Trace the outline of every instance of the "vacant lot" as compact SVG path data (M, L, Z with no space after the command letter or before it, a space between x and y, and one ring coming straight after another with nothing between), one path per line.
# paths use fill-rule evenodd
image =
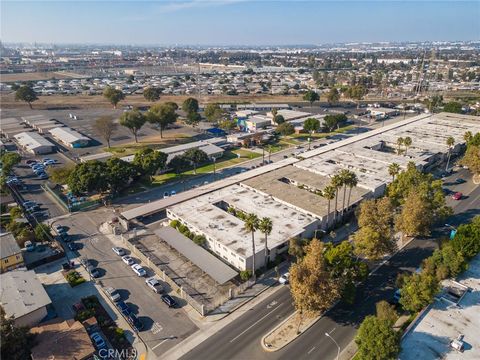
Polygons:
M24 73L6 74L2 74L0 78L1 78L1 82L5 82L7 83L11 82L26 81L34 81L56 79L79 78L83 77L81 75L73 73L65 72L37 72L33 73Z

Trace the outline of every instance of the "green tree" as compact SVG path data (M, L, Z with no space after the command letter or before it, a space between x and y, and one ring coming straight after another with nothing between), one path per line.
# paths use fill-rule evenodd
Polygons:
M402 146L404 145L405 141L406 140L402 137L398 137L400 138L397 138L397 154L400 155L402 150Z
M136 152L132 163L134 165L138 168L142 175L147 177L150 181L159 169L164 169L166 164L167 159L167 155L159 151L148 148L146 148Z
M30 352L32 347L34 346L34 335L30 333L29 327L19 327L15 325L15 319L12 317L6 317L4 309L0 305L0 340L1 358L11 360L26 360L31 358Z
M446 103L443 108L443 111L451 113L456 113L460 114L464 111L462 111L462 105L458 102L452 101L447 103Z
M28 104L31 110L32 108L32 102L33 102L39 99L35 91L31 87L27 85L23 85L16 90L15 96L15 100L20 101L18 100L28 103Z
M147 101L154 102L159 100L162 92L162 90L161 88L151 87L147 87L144 91L143 93L144 97Z
M338 103L338 102L340 98L340 94L337 89L336 87L332 87L327 94L327 100L330 105Z
M458 227L456 235L451 243L454 250L462 254L465 259L469 260L476 256L480 251L480 216L476 216L471 223L467 224L463 224Z
M255 278L255 272L256 268L255 261L256 256L255 241L255 232L259 227L259 220L256 214L251 213L249 214L248 214L246 220L245 218L244 227L245 231L247 231L251 233L252 257L252 274Z
M114 195L117 194L126 188L127 188L131 181L135 178L137 174L137 170L135 166L128 162L122 160L118 158L111 158L106 161L106 165L108 173L108 181L110 193Z
M331 185L327 185L324 189L322 193L322 196L328 201L327 220L327 228L329 227L330 221L330 216L331 202L336 196L337 189L335 187Z
M236 120L227 118L223 118L225 119L220 120L218 124L218 127L223 130L229 133L238 126Z
M409 137L405 137L403 143L405 147L405 157L407 154L408 149L412 144L412 139Z
M471 172L473 173L475 178L480 176L480 133L477 133L473 136L471 132L465 132L464 138L467 142L467 148L464 156L461 161L461 164L468 167Z
M286 120L285 119L282 115L276 115L275 119L274 120L277 125L279 125L284 124Z
M398 314L396 310L395 311L395 306L390 304L386 301L382 300L382 301L376 303L376 315L379 320L382 320L390 323L392 327L398 319Z
M275 131L283 135L283 136L287 136L293 134L295 131L293 124L287 122L281 123L283 124L278 125Z
M309 102L311 107L312 107L314 102L320 100L320 98L319 94L312 90L309 90L304 94L303 99L304 101L308 101Z
M367 93L367 89L362 85L354 85L346 89L345 93L348 97L352 99L357 100L357 109L359 106L360 102Z
M21 156L16 152L5 152L0 158L0 160L2 164L2 172L7 175L10 174L14 167L20 163L21 161Z
M102 116L96 120L93 126L97 131L103 138L107 143L108 148L110 148L110 141L112 136L118 128L118 124L114 122L113 118L110 116Z
M412 190L405 200L400 214L396 218L395 225L395 229L403 233L408 236L428 236L430 233L430 228L434 220L434 214L429 204L428 200L423 198L423 197L419 192Z
M206 153L202 150L198 149L188 149L184 154L185 158L190 161L194 168L194 174L196 174L196 170L198 165L207 161L208 161L208 157Z
M69 188L74 194L78 194L96 192L105 192L109 187L109 176L107 167L105 163L95 160L77 164L68 177L67 184Z
M193 113L197 113L199 109L198 99L197 101L195 98L187 98L182 104L182 110L186 113L188 114Z
M338 173L331 178L331 185L334 189L335 187L335 204L334 221L335 225L337 223L338 205L338 196L339 190L343 185L343 180L342 178Z
M432 275L423 272L419 274L415 273L403 279L404 284L401 291L400 303L404 309L408 311L417 312L421 310L426 306L433 302L435 295L439 292L440 288L438 280Z
M443 105L443 96L439 95L434 95L427 99L426 102L427 106L430 112L430 113L434 113L437 108Z
M269 259L268 238L272 230L273 226L272 220L268 217L264 217L259 221L258 228L264 235L265 241L264 253L265 261L265 269L266 271L268 265Z
M178 108L177 104L173 102L165 102L167 103L153 105L146 114L146 119L149 123L156 124L160 131L160 137L163 138L163 132L167 127L167 126L176 122L178 117L176 111Z
M289 239L289 246L288 251L289 255L296 257L298 259L304 256L305 254L304 246L306 245L306 241L305 240L298 237L294 237Z
M73 172L74 168L73 166L65 166L61 167L51 168L47 170L49 174L49 180L53 182L59 184L65 184L67 181L71 173Z
M337 127L338 123L338 118L332 115L326 115L324 119L324 126L328 133L332 131Z
M311 137L313 133L319 131L320 129L320 123L318 119L314 118L310 118L306 119L303 125L304 130L307 131Z
M217 103L209 103L205 108L204 113L206 118L211 122L216 123L220 121L224 114L224 112Z
M436 249L430 258L425 259L422 265L422 273L432 275L439 281L443 280L450 277L454 278L466 269L467 265L464 257L461 252L456 250L451 242L443 244L442 249Z
M53 238L51 231L49 226L43 223L40 223L35 226L34 233L35 237L38 242L47 242L52 240Z
M278 111L276 108L272 108L271 112L272 116L273 123L276 124L277 124L276 117L277 117Z
M349 171L344 180L346 187L348 187L349 190L347 204L347 210L350 206L351 196L352 189L358 185L358 178L356 174L352 171Z
M388 168L389 175L392 176L392 181L394 181L396 176L398 175L401 169L399 164L395 163L391 163Z
M137 135L140 129L142 128L146 121L146 117L138 110L128 111L123 113L120 118L119 124L129 129L134 136L136 144L138 142Z
M124 94L121 90L113 88L109 86L107 86L103 92L103 96L112 104L114 109L116 109L117 104L121 101L125 99L125 95Z
M168 167L172 169L178 174L186 170L191 165L190 161L183 156L181 155L177 155L173 158L172 158L168 164Z
M186 120L186 124L193 126L191 127L196 127L199 123L201 119L201 115L199 113L195 112L191 112L187 114Z
M357 355L359 359L366 360L396 360L400 350L400 344L401 334L395 331L392 327L389 321L382 320L377 317L369 315L365 318L360 327L357 333L355 340L358 346L358 350Z
M340 295L340 287L338 282L334 281L328 268L327 263L324 257L324 244L317 239L313 239L305 248L305 256L297 260L290 268L290 290L293 298L295 309L302 315L317 315L323 312L333 305Z

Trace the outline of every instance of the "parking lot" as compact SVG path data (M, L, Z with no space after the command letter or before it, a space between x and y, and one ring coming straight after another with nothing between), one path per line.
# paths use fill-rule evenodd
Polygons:
M104 287L112 287L118 290L122 298L145 326L139 334L141 338L154 353L158 356L196 331L197 327L188 317L182 308L186 303L174 293L170 293L179 304L179 308L169 308L161 299L161 295L154 293L145 283L145 278L137 276L128 265L123 262L121 258L112 251L112 247L120 245L113 242L106 236L99 233L97 227L101 221L110 220L112 216L112 210L103 208L88 213L78 213L55 221L53 225L58 224L66 226L73 242L79 243L80 248L76 253L69 252L69 257L75 257L77 264L81 258L89 258L99 270L100 274L99 280ZM153 272L145 267L148 276L153 276ZM171 290L162 282L167 292Z

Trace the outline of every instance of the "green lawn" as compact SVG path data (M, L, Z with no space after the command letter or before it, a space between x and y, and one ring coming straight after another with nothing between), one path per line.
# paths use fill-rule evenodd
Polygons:
M339 129L333 131L329 133L315 133L311 135L312 140L313 139L320 139L332 135L343 133L350 130L354 128L354 125L348 125L350 126L343 127ZM299 134L294 134L290 135L291 138L296 139L300 139L306 141L307 141L310 136L310 135L305 133L301 133Z
M244 149L236 149L238 150L225 151L222 157L217 160L216 165L216 170L220 169L237 164L256 158L260 157L263 155ZM184 172L180 174L171 173L167 173L155 176L151 186L156 186L163 185L169 182L176 180L184 180L189 178L195 176L193 169ZM213 172L214 166L212 162L208 164L204 165L197 168L197 175L200 174L210 173Z
M109 152L115 155L126 156L131 155L140 150L147 148L155 149L158 150L167 147L184 144L189 142L190 136L183 134L179 134L175 137L176 141L172 138L164 138L164 142L154 143L131 143L119 146L115 146L103 148L104 151Z

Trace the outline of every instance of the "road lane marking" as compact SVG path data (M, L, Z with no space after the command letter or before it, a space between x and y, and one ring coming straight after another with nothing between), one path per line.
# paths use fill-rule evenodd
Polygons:
M266 314L261 318L251 325L246 329L235 337L229 341L231 343L241 336L257 324L272 313L282 305L284 303L281 303L272 310Z
M308 354L309 354L313 351L315 350L315 345L314 347L310 349L307 353Z
M164 343L170 339L166 339L162 341L150 349L152 350L152 351L156 349L156 348L160 346Z
M158 322L155 322L152 327L151 330L151 331L153 334L157 334L163 330L162 324L161 326Z
M330 334L332 334L336 329L336 327L332 329L329 333Z

